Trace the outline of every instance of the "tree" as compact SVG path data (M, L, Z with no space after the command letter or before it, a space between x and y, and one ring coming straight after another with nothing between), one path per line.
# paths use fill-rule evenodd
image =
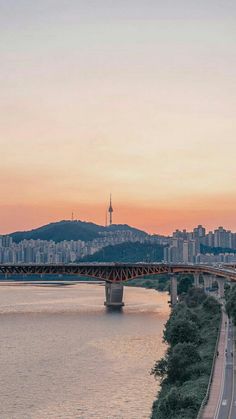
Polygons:
M153 412L152 419L171 419L175 418L178 419L188 419L196 417L196 412L199 408L199 404L198 402L197 395L192 395L184 393L184 395L178 387L174 386L169 389L169 391L160 399L159 403L154 404L153 408Z
M189 276L184 276L183 278L182 276L178 284L178 295L180 295L184 293L187 293L188 291L192 286L193 281L191 277Z
M205 396L210 374L217 335L219 326L220 316L219 304L211 297L207 297L202 290L190 288L187 294L183 299L173 310L169 319L166 324L164 334L165 341L169 344L166 356L155 365L152 372L155 377L160 379L161 383L161 390L158 395L158 400L153 404L152 419L192 419L196 418L198 412L202 401ZM234 313L236 321L236 286L235 289L227 294L227 305L229 312ZM201 345L198 351L198 342Z
M198 325L199 324L199 320L198 316L194 311L187 307L187 305L183 302L179 302L174 308L174 310L173 310L169 320L167 321L166 326L170 321L171 323L174 317L176 320L177 316L180 320L181 317L183 320L190 320L196 324Z
M172 387L167 393L160 401L158 408L157 414L153 417L159 418L160 416L164 418L172 418L177 411L181 409L181 401L180 392L177 387Z
M159 378L162 383L165 379L169 382L181 382L192 377L190 376L196 374L197 369L195 368L196 364L201 360L201 358L195 345L191 343L179 343L172 349L168 350L165 357L156 362L151 372L155 378Z
M201 358L196 347L193 343L189 343L183 342L185 343L178 343L169 353L167 361L168 379L171 382L175 382L177 381L182 382L191 378L193 371L195 372L193 368L195 364L199 362Z
M199 288L190 288L185 298L185 303L186 303L188 307L193 308L191 307L196 307L202 303L204 302L207 297L203 289Z
M212 315L214 315L220 312L220 306L216 299L210 296L206 298L202 305L205 310L212 313Z
M167 359L166 357L164 358L162 358L156 362L154 366L151 371L151 375L154 375L155 378L160 378L161 383L165 378L166 378L168 370L168 366Z
M166 327L164 331L164 340L169 344L173 346L179 343L188 342L195 343L193 344L198 344L200 340L200 336L198 327L197 326L193 321L176 317L169 322L167 322Z
M234 287L230 290L227 290L226 295L226 310L228 315L232 318L235 325L236 325L236 286L232 286Z

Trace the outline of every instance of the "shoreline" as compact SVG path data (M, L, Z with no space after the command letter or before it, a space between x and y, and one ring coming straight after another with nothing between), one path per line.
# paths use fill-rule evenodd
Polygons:
M156 361L151 373L160 382L160 389L153 404L152 410L151 419L180 419L196 419L203 400L206 395L213 363L216 343L221 319L221 312L220 305L213 297L205 295L203 291L197 288L191 288L186 295L173 309L163 331L163 340L168 344L168 348L164 357Z
M102 285L105 283L102 281L60 281L56 280L52 281L45 281L34 280L24 281L18 280L20 281L14 280L0 280L0 286L47 286L65 286L81 284Z

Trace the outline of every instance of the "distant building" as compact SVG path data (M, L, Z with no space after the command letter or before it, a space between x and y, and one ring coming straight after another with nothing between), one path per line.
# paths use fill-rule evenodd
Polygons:
M92 255L107 246L114 246L123 243L132 242L157 244L164 246L164 261L170 263L236 263L236 256L233 250L236 250L236 234L221 227L217 228L214 232L210 231L206 235L206 230L202 225L198 225L193 231L188 232L185 230L176 230L172 236L148 235L141 231L128 229L106 229L95 239L88 241L74 240L57 242L44 240L23 240L19 243L13 242L12 237L8 235L4 235L0 236L0 263L45 263L72 263L77 262L88 255ZM212 248L219 247L223 250L220 254L214 255ZM109 209L111 216L110 222L112 223L112 216L113 210L111 196ZM201 253L201 250L207 253L207 248L203 249L202 245L208 246L209 250L207 254Z
M193 233L193 237L197 239L198 237L199 239L205 237L206 233L206 229L201 225L198 225L198 227L194 228Z

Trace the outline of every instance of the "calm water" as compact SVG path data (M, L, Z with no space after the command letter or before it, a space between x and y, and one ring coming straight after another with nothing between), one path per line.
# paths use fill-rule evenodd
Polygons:
M157 384L149 372L155 360L161 357L165 349L162 340L163 325L169 316L168 296L155 291L135 288L125 288L125 306L122 313L107 313L103 305L104 297L104 288L98 285L81 284L63 287L35 286L0 286L0 419L84 418L109 419L140 419L149 417L152 404L158 388Z

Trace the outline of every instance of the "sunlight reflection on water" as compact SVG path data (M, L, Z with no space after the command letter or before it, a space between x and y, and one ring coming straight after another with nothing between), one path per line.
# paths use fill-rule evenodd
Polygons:
M103 305L104 297L104 287L97 285L80 284L66 287L8 286L0 286L1 297L0 302L0 343L1 347L0 358L1 375L0 380L1 419L36 419L53 418L140 419L149 417L151 406L157 391L157 384L149 373L155 360L161 357L165 349L162 338L163 325L169 317L168 296L155 291L135 288L125 288L125 306L122 312L107 312Z

